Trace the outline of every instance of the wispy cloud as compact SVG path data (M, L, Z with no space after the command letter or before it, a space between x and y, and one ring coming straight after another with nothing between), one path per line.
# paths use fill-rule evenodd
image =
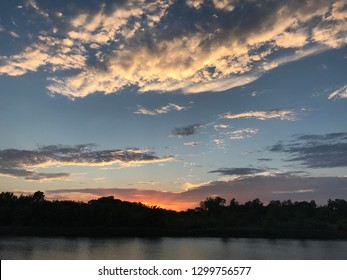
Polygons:
M144 185L149 185L153 186L159 184L159 182L153 181L139 181L141 182L137 182L137 184Z
M200 187L209 185L211 182L212 181L208 181L206 182L199 182L197 183L187 182L183 184L183 188L182 189L186 191L188 191L196 188L200 188Z
M237 175L252 175L265 172L269 170L265 169L255 168L250 168L245 167L241 168L222 168L215 170L210 171L209 173L219 173L223 175L228 175L232 176Z
M225 143L224 139L218 138L214 139L212 141L218 148L223 149L225 148Z
M192 141L190 142L186 142L185 141L184 146L188 146L193 147L198 145L202 142L196 142Z
M344 86L331 93L328 98L331 99L342 99L347 98L347 85Z
M179 111L187 109L187 107L181 106L178 105L173 103L169 103L168 105L160 107L160 108L153 109L149 109L142 106L138 105L138 109L135 113L135 114L150 115L154 116L160 114L164 114L168 113L172 111Z
M275 191L272 193L277 194L289 194L304 193L310 193L314 192L314 189L298 189L300 190L296 190L280 191Z
M222 124L218 124L213 126L215 130L216 130L219 131L217 130L227 129L231 126L223 124Z
M34 169L45 167L76 166L106 166L116 164L123 166L133 166L151 163L159 163L173 160L173 157L169 156L160 157L149 151L136 148L108 150L94 150L95 145L91 144L82 144L84 145L69 146L57 145L41 146L36 150L20 150L12 149L0 150L0 175L16 177L22 177L28 180L33 180L38 181L60 179L70 176L70 173L38 173Z
M16 33L12 31L8 33L10 34L9 35L14 38L20 38L21 36Z
M289 62L333 48L339 48L347 44L345 0L291 1L274 2L269 0L262 1L261 5L255 5L253 0L240 1L228 0L197 1L185 0L185 6L182 2L170 0L136 1L131 0L85 3L68 15L61 12L64 7L54 8L48 11L40 6L40 2L29 0L25 2L25 8L41 16L32 18L43 28L30 36L31 42L19 53L0 58L0 74L16 76L25 74L30 71L49 70L49 92L67 96L71 98L82 97L98 92L108 94L116 92L125 87L136 85L140 91L167 91L180 90L186 93L196 93L206 91L221 91L253 82L269 70ZM185 19L181 21L176 21L178 9ZM72 72L60 72L71 68ZM46 24L39 24L43 19Z
M3 176L15 178L23 178L28 181L36 181L41 182L45 181L62 180L66 179L66 178L71 176L71 174L69 173L42 173L19 168L21 167L12 166L8 168L2 164L2 166L0 166L0 176Z
M181 138L190 136L196 134L198 131L198 129L204 127L204 125L200 124L192 124L194 125L189 125L184 127L178 128L176 128L172 129L171 134L177 137Z
M38 12L38 14L47 18L49 17L48 11L47 13L44 9L43 9L39 7L36 1L37 0L26 0L25 2L26 6L28 6L34 9L37 14Z
M251 137L259 132L259 129L253 128L245 128L237 130L236 130L224 133L230 138L228 139L234 140L238 140Z
M104 182L106 178L102 177L98 177L100 178L94 178L93 181L102 182Z
M265 162L272 161L272 159L270 158L258 158L257 160L261 162Z
M221 116L223 118L228 119L255 118L259 120L261 120L272 119L277 118L281 120L287 120L292 121L297 120L298 116L298 114L296 111L287 109L288 110L284 110L274 109L276 110L262 111L252 111L234 114L229 112Z
M314 135L306 134L294 136L291 141L281 142L268 148L273 152L282 152L291 156L286 161L294 162L297 161L302 163L302 165L312 168L324 168L343 167L347 166L347 133L344 132L334 133L319 135Z

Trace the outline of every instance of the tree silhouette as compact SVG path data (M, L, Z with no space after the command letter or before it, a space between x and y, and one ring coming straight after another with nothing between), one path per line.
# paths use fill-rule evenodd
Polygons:
M223 208L225 206L226 200L220 197L217 197L213 198L209 197L204 201L200 202L200 208L206 211L208 211L214 213L220 212Z
M43 192L38 191L31 195L23 195L17 196L10 192L0 192L0 235L4 232L31 232L37 234L43 234L47 233L64 235L68 234L77 235L109 235L113 236L124 235L152 236L171 235L214 235L233 236L237 234L249 236L284 237L301 237L310 238L325 237L347 238L347 201L342 199L328 200L327 205L319 206L313 200L309 202L303 201L298 202L271 200L266 207L258 198L242 204L233 199L226 206L226 199L219 197L209 197L200 202L200 208L177 212L156 207L149 207L140 203L122 201L111 196L91 200L87 203L72 201L47 201Z
M39 203L45 201L45 194L43 192L39 191L38 191L34 193L32 197L32 201L35 203Z

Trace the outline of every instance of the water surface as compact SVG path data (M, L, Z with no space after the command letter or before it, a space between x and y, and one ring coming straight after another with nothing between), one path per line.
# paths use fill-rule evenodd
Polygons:
M157 238L153 239L139 238L118 238L114 239L102 238L53 238L19 237L8 238L0 237L0 259L40 259L44 260L55 259L61 259L68 260L79 259L83 260L92 259L123 259L127 260L134 259L152 260L189 259L197 260L202 259L242 259L246 260L251 259L257 260L276 259L282 260L293 259L311 259L315 260L338 259L347 259L347 241L327 240L302 240L280 239L257 239L235 238Z

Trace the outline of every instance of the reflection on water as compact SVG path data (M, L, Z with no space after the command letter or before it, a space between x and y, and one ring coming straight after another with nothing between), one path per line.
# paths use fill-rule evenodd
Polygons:
M274 259L347 259L347 241L292 240L288 239L256 239L234 238L158 238L154 239L136 238L118 238L114 239L102 238L49 238L18 237L14 238L0 238L0 259L80 259L84 260L91 259L123 259L127 260L132 259L156 259L160 260L173 259Z

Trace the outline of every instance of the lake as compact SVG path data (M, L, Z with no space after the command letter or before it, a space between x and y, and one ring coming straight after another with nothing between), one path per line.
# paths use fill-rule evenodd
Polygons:
M98 259L120 259L129 260L133 259L152 260L162 260L189 259L193 260L212 259L268 260L274 259L280 260L301 259L324 260L330 259L334 260L343 259L347 259L347 241L335 240L302 240L280 239L257 239L235 238L159 238L152 239L140 238L58 238L14 237L0 237L0 259L4 260L17 259L32 259L47 260L51 259L66 260L81 259L79 260Z

